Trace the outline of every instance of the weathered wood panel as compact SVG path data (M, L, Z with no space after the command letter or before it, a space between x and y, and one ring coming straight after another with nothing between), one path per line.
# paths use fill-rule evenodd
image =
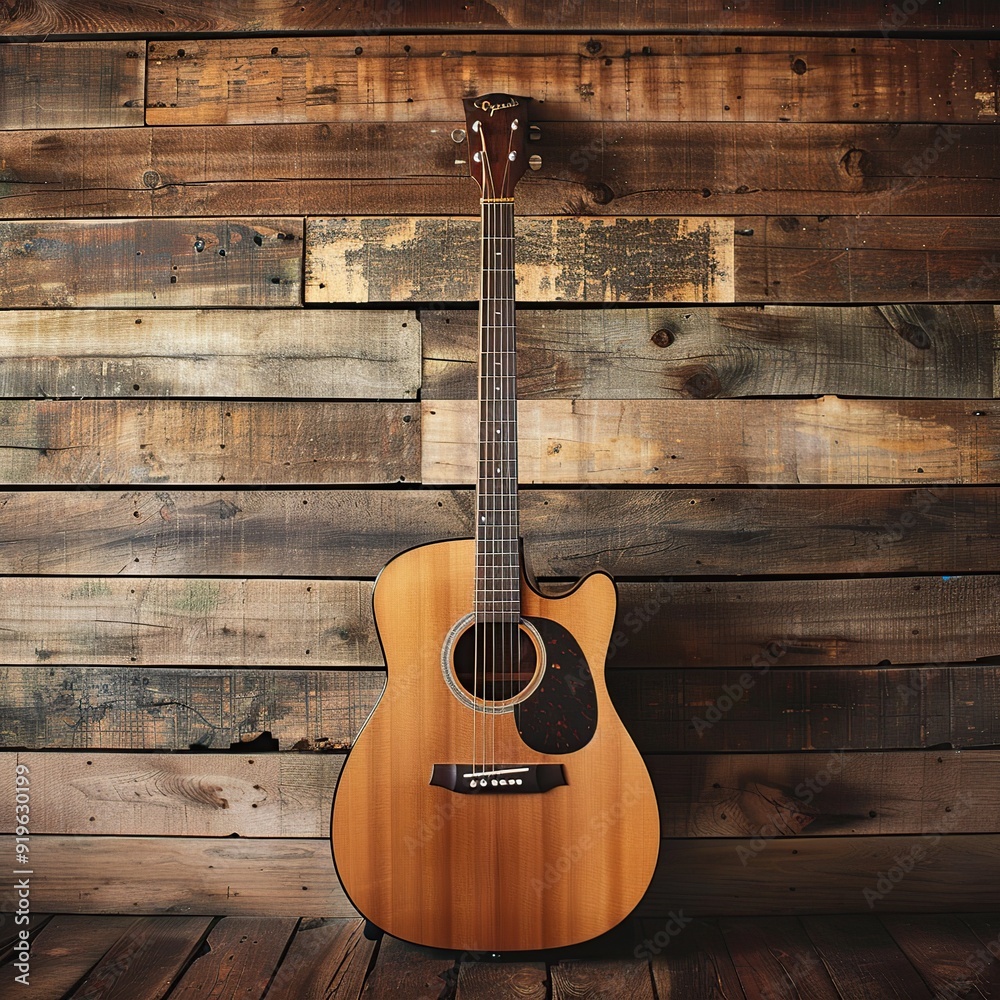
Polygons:
M617 710L642 751L652 753L683 750L709 752L863 749L905 749L936 746L981 747L999 744L996 721L1000 707L1000 667L959 665L950 667L754 671L752 687L739 682L745 670L689 669L612 669L607 678ZM350 746L386 683L383 671L234 668L72 667L0 667L0 743L6 747L147 750L206 748L225 749L232 743L270 730L283 748L321 749Z
M716 924L685 917L682 908L677 915L673 909L667 922L649 920L643 922L644 932L649 935L639 947L639 953L650 960L651 972L657 995L662 1000L683 1000L690 997L716 997L728 1000L746 1000L735 966ZM673 947L659 947L656 940L664 940ZM678 936L671 942L670 931Z
M842 1000L816 950L797 918L774 917L764 918L757 917L752 919L728 918L719 921L719 926L748 1000L774 1000L773 991L776 983L786 987L781 994L783 1000Z
M419 404L411 403L296 401L205 401L105 399L0 402L0 481L10 483L97 484L184 484L373 483L419 479Z
M85 221L13 221L0 223L0 308L124 307L129 308L221 306L300 306L303 223L301 219L148 219Z
M372 584L366 581L235 579L160 579L0 577L0 657L5 663L68 664L198 664L323 666L376 664L381 658L374 628L371 605Z
M455 1000L492 1000L499 995L520 1000L548 1000L546 963L521 960L510 961L495 965L466 960L459 966L455 996Z
M588 122L543 122L529 148L543 160L517 187L518 211L524 215L760 214L765 215L982 215L1000 212L995 165L1000 156L1000 137L992 124L864 124ZM0 211L7 217L317 215L478 213L479 189L470 179L465 141L457 143L460 108L456 105L447 121L394 123L328 122L314 124L80 129L13 131L0 135Z
M1000 355L1000 336L994 307L986 305L886 306L852 307L777 306L639 309L602 309L598 311L517 310L518 398L691 398L806 395L985 398L995 396L994 363ZM478 313L471 310L421 310L424 359L422 392L425 399L476 398L476 367L478 360Z
M1000 238L993 220L983 218L857 217L742 217L735 220L738 237L735 253L737 299L746 301L821 302L919 302L993 300L1000 296Z
M140 917L109 949L66 1000L128 1000L132 997L142 996L144 1000L160 1000L167 995L202 942L211 924L211 917Z
M780 662L782 667L867 665L873 663L946 663L997 655L1000 650L1000 576L969 575L950 577L643 583L619 583L619 607L609 651L614 667L740 666L758 671ZM365 581L314 579L118 578L0 577L0 662L15 664L288 665L363 666L381 663L371 608L372 583Z
M435 1000L452 992L457 978L455 954L426 949L386 935L381 940L375 962L366 982L365 995L373 1000L377 997L411 997L415 1000Z
M602 958L596 957L592 960L575 958L561 960L548 966L553 1000L655 1000L648 962L638 958Z
M275 969L279 963L298 922L294 915L288 915L285 920L275 920L264 903L259 911L263 916L229 916L215 924L206 939L207 949L198 955L176 983L170 994L177 1000L200 1000L213 995L220 998L263 997L269 986Z
M621 578L638 576L993 572L1000 535L1000 491L993 487L823 489L781 487L770 489L521 489L520 520L527 562L539 577L575 578L600 567ZM61 490L0 492L0 572L18 574L315 576L372 577L397 553L426 542L473 535L473 493L470 489L194 490L162 488L150 490Z
M933 667L836 670L761 669L751 674L752 684L740 681L746 671L670 670L611 670L608 680L612 696L633 738L644 752L684 750L714 752L938 747L990 747L999 744L997 718L1000 711L1000 669L988 666Z
M951 833L993 833L1000 801L1000 751L931 751L756 754L671 754L646 756L660 808L662 836L761 838L934 833L947 822ZM343 759L341 754L245 752L220 754L44 753L17 752L0 757L0 769L12 788L15 764L28 767L32 801L31 827L33 834L283 837L324 837L328 834L330 805ZM12 832L15 826L12 801L0 803L0 832Z
M863 890L877 891L878 878L898 864L897 855L913 861L912 870L874 906L883 912L993 911L996 905L995 886L1000 870L997 834L947 836L823 837L784 838L770 842L744 865L738 850L753 851L754 841L735 839L664 839L654 880L637 912L650 918L673 910L689 916L830 913L868 913ZM336 878L328 839L280 839L141 837L76 837L43 835L32 837L32 902L40 910L57 907L75 913L105 913L123 909L135 915L165 913L294 916L320 913L329 917L356 917ZM9 853L12 838L2 837L0 843Z
M819 917L805 916L802 921L830 974L831 978L843 1000L868 1000L872 995L888 997L904 996L913 1000L932 1000L932 994L926 982L899 948L882 924L873 916Z
M343 760L343 754L247 753L204 754L66 753L17 753L0 755L0 768L12 789L16 764L27 766L31 795L31 830L33 834L282 837L322 837L328 834L330 805ZM8 796L0 805L0 831L11 832L15 829L14 803Z
M938 914L933 918L919 915L902 916L887 914L880 919L897 944L934 992L934 997L990 996L1000 991L1000 964L965 922L958 916Z
M1000 464L1000 410L992 400L942 401L863 400L826 396L818 399L676 400L527 400L519 405L519 480L524 483L605 484L657 484L866 485L920 483L996 483ZM422 482L430 484L473 484L476 466L477 412L475 402L464 400L434 400L422 402Z
M278 313L260 310L15 310L0 312L0 396L74 397L143 396L415 398L420 385L420 325L413 312L391 310L374 312L298 310Z
M158 7L162 0L124 3L78 0L70 8L53 0L40 0L27 7L14 5L0 9L0 26L13 35L188 32L351 31L364 30L367 34L409 28L464 28L549 30L552 11L524 1L487 3L483 0L459 3L454 0L398 4L385 0L347 5L330 0L291 6L271 0L217 0L209 9L194 0L177 0ZM705 0L664 8L651 0L623 5L619 0L569 0L559 5L559 26L570 29L631 30L635 29L721 31L739 29L813 32L821 22L825 31L934 31L986 30L1000 26L996 14L973 0L956 0L940 6L917 5L912 11L881 0L860 0L817 3L812 0L766 0L752 4L732 4L722 7Z
M29 983L27 990L11 985L10 990L18 989L26 996L63 997L137 921L135 915L106 915L98 922L80 916L60 915L52 918L32 942ZM17 996L10 991L7 996ZM65 909L60 905L54 909ZM11 970L5 969L5 976Z
M282 959L269 992L276 998L293 996L299 1000L359 1000L374 951L375 944L364 936L364 920L312 918L300 921L289 947Z
M517 279L519 299L601 302L657 300L662 301L719 302L733 301L733 229L731 220L682 218L552 218L525 218L518 222ZM356 302L455 301L479 298L481 224L466 218L376 218L306 219L305 302Z
M85 42L65 42L34 44L3 44L0 48L0 91L5 96L0 108L0 130L48 128L89 128L107 126L140 126L144 121L145 42L140 40L105 41L90 40ZM6 3L0 15L0 31L5 27L3 13L10 10Z
M997 111L993 62L999 49L995 41L807 37L792 40L762 36L718 36L496 34L206 39L149 42L146 122L150 124L223 124L341 120L409 121L451 119L457 94L494 89L533 97L533 117L552 120L836 121L996 121Z
M386 684L384 671L258 669L251 667L174 669L150 667L48 667L0 667L0 742L6 746L38 748L151 749L228 748L230 744L270 731L284 749L300 745L308 749L350 745Z

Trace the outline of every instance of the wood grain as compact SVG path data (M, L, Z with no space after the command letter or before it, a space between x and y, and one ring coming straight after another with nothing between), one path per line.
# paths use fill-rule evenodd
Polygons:
M922 401L864 400L825 396L818 399L676 400L526 400L519 405L519 479L521 483L622 484L899 485L909 483L995 483L1000 451L996 427L1000 411L993 401ZM422 403L422 481L427 484L472 484L475 480L476 407L468 400L427 400Z
M63 997L135 923L136 915L104 915L99 923L87 918L73 915L59 915L52 918L32 942L29 983L29 990L38 996ZM32 878L32 901L34 905L34 889L38 883ZM52 909L66 910L65 901Z
M381 940L375 962L366 982L363 997L373 1000L394 996L410 998L414 1000L438 1000L442 996L453 992L457 979L456 956L421 948L386 935Z
M420 325L413 312L296 311L244 310L72 310L13 310L0 313L0 396L83 397L297 397L416 398L420 383Z
M143 124L146 54L143 40L89 40L85 42L47 42L40 44L4 44L0 50L0 88L5 96L0 111L0 130L22 129L83 128L114 126L138 126ZM10 6L6 3L0 15L0 29L5 28L4 21Z
M8 483L185 485L190 484L370 483L419 479L419 404L407 403L300 401L233 401L104 399L0 402L0 481Z
M996 720L1000 694L1000 674L993 665L944 666L865 669L775 669L751 673L752 687L741 683L745 670L611 670L608 676L612 697L639 747L646 753L680 750L710 752L864 749L905 749L917 747L991 747L999 742ZM722 712L729 696L733 707Z
M830 124L824 123L543 121L530 148L543 162L517 186L518 210L525 215L747 215L996 215L1000 202L994 177L1000 140L992 124ZM462 123L453 110L448 120L393 123L338 121L311 124L180 126L10 131L0 136L0 152L6 165L0 173L0 205L6 218L122 216L365 215L388 213L404 215L477 214L479 189L469 179L467 145L451 136Z
M791 917L731 918L720 920L719 925L747 1000L775 1000L775 992L783 1000L841 1000L841 996L834 986L818 953L798 920Z
M298 1000L359 1000L376 944L363 936L364 921L357 919L314 918L301 920L268 991L274 998L294 997Z
M683 915L683 907L677 914L671 909L669 921L648 920L643 923L646 938L637 950L639 956L650 959L653 980L659 1000L681 1000L696 996L711 997L716 1000L745 1000L737 972L716 924L702 920L693 920Z
M518 398L690 398L815 395L985 398L995 396L994 369L998 325L993 307L984 305L887 306L879 307L747 306L579 311L517 310ZM476 398L477 312L470 310L421 310L424 360L422 389L425 399Z
M208 952L197 957L176 983L170 995L178 1000L202 1000L207 996L224 1000L256 1000L263 997L297 923L294 917L278 921L269 916L228 916L219 921L207 935Z
M837 121L995 121L997 112L991 63L998 49L994 41L875 38L773 38L766 36L550 35L500 34L483 35L405 35L174 40L148 43L147 124L164 125L364 120L387 121L448 120L454 115L455 94L495 89L534 97L533 117L552 120ZM488 60L490 76L483 78L483 61Z
M927 917L918 915L905 916L886 914L880 920L899 947L938 997L960 997L970 995L990 996L1000 988L1000 964L964 921L958 916L938 914L932 922Z
M0 307L7 309L115 307L135 309L190 307L293 307L301 304L302 219L127 219L123 220L18 221L0 222Z
M731 219L655 218L581 218L553 217L519 219L516 274L518 300L609 302L647 300L693 302L733 301L733 231ZM309 304L331 302L363 303L367 302L452 301L479 299L480 222L456 217L380 218L306 219L305 301Z
M220 31L248 33L259 31L365 30L368 34L400 28L509 28L541 30L551 26L543 11L524 0L488 3L483 0L461 3L446 0L397 6L389 0L348 5L327 0L305 6L289 6L270 0L219 0L208 9L193 0L181 0L157 8L161 0L125 3L78 0L71 8L51 0L40 0L29 7L12 6L0 9L0 24L13 35L137 32ZM582 3L574 1L560 5L560 24L566 28L612 30L654 29L658 30L687 29L718 31L737 29L813 32L820 18L826 31L849 32L876 30L888 33L905 27L923 33L964 30L984 30L1000 26L993 12L969 0L957 0L941 7L920 6L905 12L878 0L818 4L810 0L767 0L753 5L724 7L702 0L665 10L649 0L624 6L616 0Z
M705 713L739 683L746 670L690 669L614 669L609 672L609 688L618 711L640 749L648 753L683 751L762 752L795 750L906 749L944 744L958 748L993 746L998 742L996 720L1000 698L1000 669L987 665L913 668L778 670L757 674L754 684L716 722L695 728L693 716ZM1 667L0 742L6 747L124 750L226 749L232 743L270 731L283 748L322 749L350 746L386 682L383 671L267 669L252 668L64 667Z
M211 917L171 917L139 917L104 955L76 990L69 994L68 1000L127 1000L141 994L145 1000L161 1000L170 990L204 938L211 923Z
M919 836L785 838L768 843L746 866L740 863L738 849L752 851L752 839L663 839L656 876L638 911L653 921L672 910L690 917L780 915L869 912L862 894L897 863L896 855L916 858L913 868L877 906L879 912L994 912L998 860L997 834L955 834L938 838ZM32 837L32 856L37 871L32 883L33 907L85 913L124 911L137 915L161 913L259 915L298 917L305 913L321 913L329 917L356 917L335 878L328 839L285 839L41 836ZM3 850L11 851L10 838L1 838ZM452 955L439 970L453 967Z
M366 665L380 660L371 611L372 584L366 581L237 579L219 578L183 579L55 578L0 577L0 657L5 663L178 664L251 666L270 665L307 666Z
M1000 530L1000 492L995 487L824 488L770 488L524 489L520 490L520 523L528 562L538 577L576 578L598 567L620 577L650 576L974 572L994 571L993 547ZM18 574L321 576L373 576L398 552L429 541L472 536L473 496L471 489L188 490L163 487L148 490L29 490L0 493L0 572Z
M498 995L497 991L502 990L501 995L512 1000L545 1000L548 996L547 984L548 980L546 962L512 961L495 964L465 959L459 967L455 999L460 1000L491 1000Z
M914 1000L932 1000L932 994L925 981L875 917L853 915L849 917L827 916L821 917L803 916L802 921L822 958L841 997L845 1000L869 1000L873 996L895 997L905 996Z
M553 1000L654 1000L653 986L648 962L637 958L589 959L563 960L548 966Z
M66 753L17 753L0 755L0 768L13 788L15 762L28 767L32 797L31 832L43 834L253 837L323 837L328 831L330 806L344 756L339 754L247 753L202 754ZM0 803L0 831L9 832L16 827L12 800Z

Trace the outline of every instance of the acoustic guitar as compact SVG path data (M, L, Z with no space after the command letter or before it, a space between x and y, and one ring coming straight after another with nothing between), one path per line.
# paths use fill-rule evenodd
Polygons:
M526 169L527 99L499 93L465 100L470 168L482 191L478 474L474 538L421 545L396 556L381 571L374 590L374 614L387 665L388 683L342 767L332 809L332 843L336 870L351 901L374 925L405 941L441 948L493 952L552 948L588 940L615 926L631 912L651 881L660 843L658 813L650 777L606 692L604 665L616 611L616 590L610 575L595 571L559 598L541 594L524 575L519 534L515 366L514 187Z

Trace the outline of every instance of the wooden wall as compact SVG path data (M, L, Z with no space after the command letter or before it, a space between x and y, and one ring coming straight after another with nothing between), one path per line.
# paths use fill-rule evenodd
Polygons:
M335 879L325 830L340 761L384 683L369 603L374 575L399 549L470 532L477 190L468 175L460 98L503 89L536 98L542 166L518 186L523 533L535 573L554 583L602 566L619 578L622 607L608 662L613 694L653 773L662 806L664 849L644 914L795 913L992 908L1000 863L999 488L998 17L983 3L770 2L725 4L412 2L39 2L0 8L0 322L0 741L0 830L10 832L14 764L30 766L35 910L339 915L352 912ZM238 745L268 730L281 752Z

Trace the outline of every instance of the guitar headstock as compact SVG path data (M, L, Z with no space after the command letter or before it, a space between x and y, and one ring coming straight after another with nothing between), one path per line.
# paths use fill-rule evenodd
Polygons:
M470 170L473 177L481 186L483 199L512 199L515 186L528 167L525 149L529 126L527 111L531 98L493 93L478 97L464 99L467 125L467 137L470 144Z

